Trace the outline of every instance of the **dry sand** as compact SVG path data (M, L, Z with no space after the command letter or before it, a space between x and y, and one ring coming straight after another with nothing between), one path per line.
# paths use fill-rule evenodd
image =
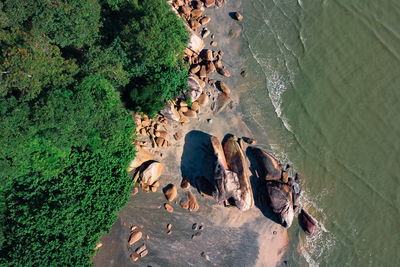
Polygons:
M239 100L240 94L247 92L240 74L242 63L240 56L241 39L234 36L242 31L241 25L229 16L229 12L240 10L240 1L229 1L221 8L209 8L206 12L213 20L207 26L215 36L214 40L218 42L218 46L210 49L222 50L224 54L223 63L232 72L232 77L228 78L215 74L215 79L225 81L232 89L233 103L220 113L214 115L211 109L212 104L202 109L199 118L194 119L186 126L182 127L175 123L170 123L169 128L181 131L183 138L171 147L162 150L164 157L159 160L167 165L160 181L160 189L155 193L146 193L141 189L137 195L131 197L128 203L119 214L117 222L113 226L110 233L103 236L101 240L103 244L94 260L95 266L255 266L284 266L283 259L288 243L287 230L271 220L273 216L263 205L263 191L259 189L259 181L251 172L251 181L255 197L255 208L243 212L234 207L225 207L216 203L213 199L203 198L192 185L189 190L194 193L200 205L199 212L190 212L181 208L178 204L187 191L179 187L183 175L190 178L193 185L193 177L209 175L214 165L210 157L207 144L208 135L215 135L221 140L228 133L238 136L252 137L251 132L241 119ZM178 198L170 204L174 207L174 213L167 213L162 206L166 201L161 189L169 183L175 184L178 188ZM149 239L145 238L130 249L127 245L130 225L137 225ZM132 262L129 257L133 250L142 243L146 243L150 254L136 262ZM205 228L200 231L192 231L192 223L200 224ZM168 236L166 226L172 224L172 233ZM215 95L216 89L207 86L208 90ZM208 46L212 40L209 36L205 41ZM191 237L197 232L201 232L200 236ZM211 118L212 122L206 122Z

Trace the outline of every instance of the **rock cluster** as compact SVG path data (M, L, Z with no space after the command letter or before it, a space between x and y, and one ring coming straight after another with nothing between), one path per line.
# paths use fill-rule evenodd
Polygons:
M155 193L160 185L158 181L164 169L164 164L153 160L151 160L143 163L138 167L134 170L133 181L137 184L147 192L151 191Z
M139 241L143 239L143 235L141 231L140 230L139 231L137 226L133 225L132 227L131 225L131 230L130 235L128 241L128 250L131 250L131 246L132 247ZM145 257L149 252L148 253L147 247L145 243L142 243L142 244L138 246L130 256L130 259L135 262L141 258Z

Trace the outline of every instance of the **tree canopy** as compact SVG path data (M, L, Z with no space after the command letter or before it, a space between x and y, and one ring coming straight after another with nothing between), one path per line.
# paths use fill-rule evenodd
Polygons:
M134 158L133 140L134 122L130 114L131 110L152 115L162 108L166 100L176 96L187 86L187 67L180 58L187 40L187 33L182 21L172 13L165 0L145 0L141 1L119 0L53 0L5 0L0 3L0 116L0 212L0 265L5 266L74 266L89 265L93 250L101 234L108 230L114 221L116 212L126 203L132 181L126 172L129 161Z

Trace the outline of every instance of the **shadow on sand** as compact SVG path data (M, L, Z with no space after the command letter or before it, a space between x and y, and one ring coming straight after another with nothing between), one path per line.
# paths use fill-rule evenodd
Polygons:
M215 187L213 183L214 177L214 171L216 159L211 144L210 135L201 131L193 130L188 133L185 137L185 142L181 159L181 172L184 179L188 180L190 184L198 190L201 195L212 196ZM252 152L252 148L248 147L245 153L250 163L250 182L252 187L255 206L268 218L277 223L279 223L278 217L271 210L268 205L267 193L266 186L263 180L257 175L259 168ZM228 133L223 139L223 143L234 135Z

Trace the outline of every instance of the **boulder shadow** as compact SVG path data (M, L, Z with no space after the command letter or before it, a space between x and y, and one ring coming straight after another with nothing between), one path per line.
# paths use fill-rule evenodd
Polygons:
M261 170L258 164L252 151L252 147L250 145L246 150L246 155L249 160L250 164L250 173L251 171L250 181L253 192L254 202L256 207L262 212L264 216L268 218L274 222L280 224L279 218L272 210L269 206L269 201L267 195L268 194L265 181L260 177Z
M186 134L181 161L181 172L183 179L185 179L204 196L212 196L214 189L213 177L216 159L211 144L210 135L201 131L193 130Z

